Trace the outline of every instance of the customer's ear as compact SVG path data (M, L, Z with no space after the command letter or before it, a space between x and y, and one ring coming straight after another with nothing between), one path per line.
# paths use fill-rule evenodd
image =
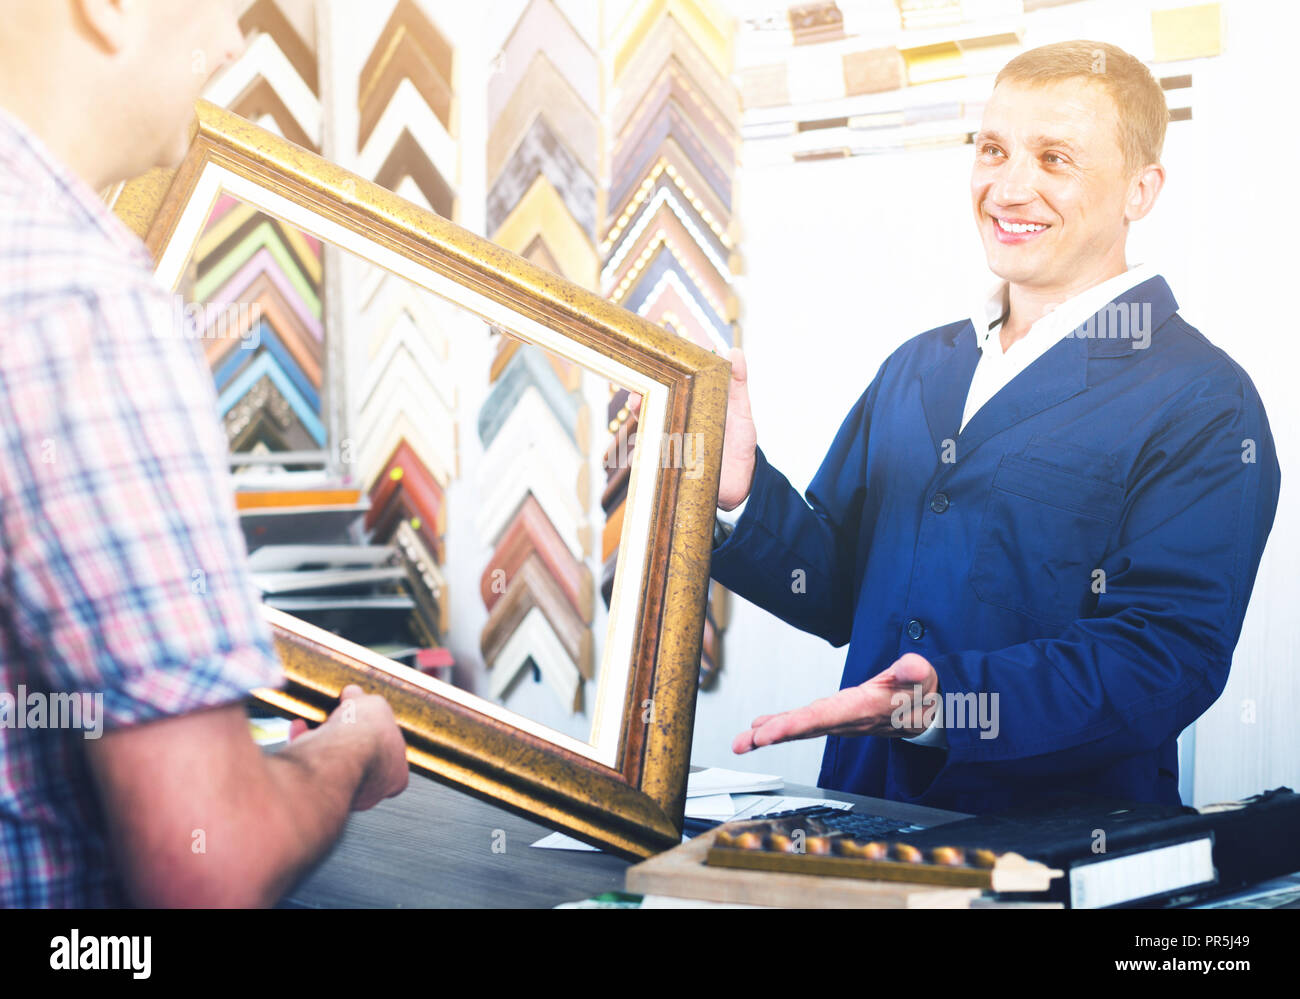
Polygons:
M116 54L125 48L129 35L129 19L140 12L140 0L72 0L73 13L78 29L109 54Z

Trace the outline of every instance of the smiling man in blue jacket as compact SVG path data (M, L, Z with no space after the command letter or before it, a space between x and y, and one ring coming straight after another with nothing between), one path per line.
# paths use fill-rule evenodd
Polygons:
M1180 316L1168 283L1151 269L1125 263L1129 224L1149 214L1165 179L1159 160L1168 114L1163 92L1143 64L1112 45L1082 41L1030 49L1000 72L975 141L971 202L990 268L1004 283L972 317L915 336L890 355L848 415L803 498L762 454L750 416L743 354L735 350L719 503L712 576L793 626L849 647L840 692L805 707L759 718L734 741L736 753L792 739L828 735L819 783L822 787L979 813L1026 804L1048 790L1071 790L1170 804L1179 802L1176 739L1222 692L1278 497L1280 473L1264 408L1244 370Z

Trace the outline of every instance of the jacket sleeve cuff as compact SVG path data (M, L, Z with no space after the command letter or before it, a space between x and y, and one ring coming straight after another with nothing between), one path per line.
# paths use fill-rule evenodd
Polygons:
M776 474L763 454L761 448L755 447L755 467L750 492L741 505L729 512L717 511L718 519L733 529L725 542L713 550L714 565L725 564L727 556L743 544L744 537L755 522L761 519L766 491L771 488L771 481Z

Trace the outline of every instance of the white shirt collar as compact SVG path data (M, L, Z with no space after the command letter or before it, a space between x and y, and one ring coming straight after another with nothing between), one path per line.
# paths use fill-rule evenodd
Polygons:
M1043 315L1014 347L1022 346L1026 342L1046 341L1050 344L1082 324L1104 306L1124 292L1156 275L1154 268L1144 263L1130 265L1126 271L1086 289ZM975 332L977 345L981 351L993 333L1000 329L999 320L1005 313L1009 303L1009 283L999 278L995 283L987 287L979 299L979 305L971 310L969 317ZM999 342L997 354L1002 354Z

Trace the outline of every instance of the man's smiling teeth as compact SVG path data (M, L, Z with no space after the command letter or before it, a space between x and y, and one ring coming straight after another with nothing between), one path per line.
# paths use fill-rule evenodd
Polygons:
M996 221L999 227L1008 232L1014 233L1037 232L1048 227L1042 224L1027 224L1009 223L997 217Z

